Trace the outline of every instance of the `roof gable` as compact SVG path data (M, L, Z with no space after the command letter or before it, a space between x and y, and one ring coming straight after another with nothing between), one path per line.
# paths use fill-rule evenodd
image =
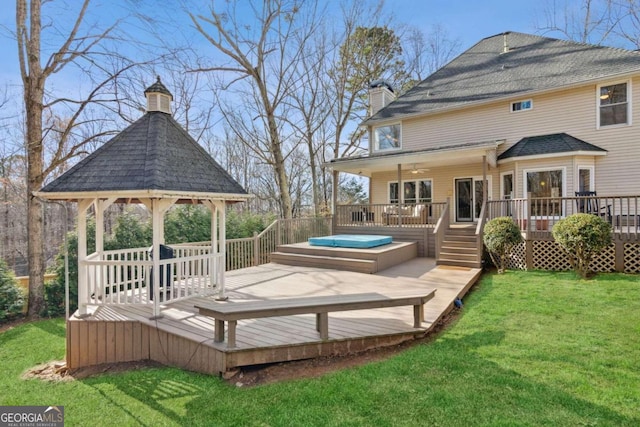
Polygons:
M513 96L518 94L568 86L632 72L640 72L640 53L633 51L573 42L514 32L509 32L484 39L463 53L371 117L365 123L370 124L380 121L400 118L407 115L414 115L461 107L479 102ZM505 53L505 39L508 49Z
M183 191L203 193L248 194L170 115L162 112L149 112L41 190L45 193L51 193L148 190Z

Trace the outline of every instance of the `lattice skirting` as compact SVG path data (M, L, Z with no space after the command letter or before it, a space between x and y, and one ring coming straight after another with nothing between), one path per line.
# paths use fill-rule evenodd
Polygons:
M640 243L624 243L624 273L640 273Z
M526 244L523 242L512 248L508 263L507 268L513 270L526 270Z
M537 240L531 242L532 252L532 268L537 270L560 271L572 270L567 255L558 243L551 240ZM616 246L612 244L604 250L596 257L592 261L590 267L593 272L615 272ZM640 273L640 243L626 243L624 246L624 258L625 272L630 273ZM510 258L509 268L526 270L526 244L524 242L513 248Z

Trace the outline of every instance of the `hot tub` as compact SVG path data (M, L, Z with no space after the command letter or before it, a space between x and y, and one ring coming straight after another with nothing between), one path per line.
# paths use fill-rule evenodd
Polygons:
M308 239L310 245L315 246L340 247L343 248L358 248L362 249L371 248L387 244L392 243L392 236L374 235L334 235L332 236L314 237Z

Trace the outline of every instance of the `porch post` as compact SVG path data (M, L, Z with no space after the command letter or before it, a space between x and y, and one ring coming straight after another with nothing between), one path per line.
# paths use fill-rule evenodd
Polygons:
M337 205L338 191L339 171L333 169L332 174L332 225L331 234L335 233L337 222ZM278 235L279 237L279 232Z
M398 218L398 226L401 227L402 225L401 202L403 196L402 175L401 164L397 164L397 168L398 190L398 206L397 210Z
M483 155L482 159L483 171L483 203L487 202L488 193L487 170L487 156Z

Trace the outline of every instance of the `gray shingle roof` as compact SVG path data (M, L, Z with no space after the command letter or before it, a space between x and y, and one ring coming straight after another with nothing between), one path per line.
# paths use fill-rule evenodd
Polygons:
M42 188L41 192L54 193L105 191L149 190L181 191L203 193L248 194L169 114L161 112L148 112L142 117L51 183Z
M640 52L585 44L514 32L509 32L484 39L463 53L367 120L364 124L412 115L459 107L496 98L508 97L523 93L567 86L625 73L640 71ZM503 54L505 34L509 50Z
M498 156L498 160L502 160L512 158L538 155L557 154L582 151L583 152L592 152L605 153L606 150L572 136L565 133L553 134L523 138L503 153Z
M145 94L154 92L159 93L160 93L171 96L171 98L173 98L172 94L170 92L164 85L161 81L160 76L157 76L157 80L150 86L144 91Z

